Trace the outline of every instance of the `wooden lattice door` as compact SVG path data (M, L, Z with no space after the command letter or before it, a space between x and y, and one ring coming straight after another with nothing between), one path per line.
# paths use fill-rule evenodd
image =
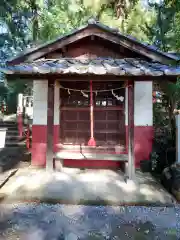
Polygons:
M97 82L93 82L93 90L97 92L94 92L93 96L94 100L94 137L96 141L96 146L99 150L106 151L114 151L117 146L125 147L125 126L124 101L122 102L116 99L112 94L111 89L121 87L119 83ZM61 119L61 125L60 138L62 144L87 146L90 135L90 102L89 93L87 97L79 91L67 91L67 89L61 89L61 109L60 113ZM89 89L89 82L84 83L80 82L72 83L68 83L62 84L63 87L74 89ZM117 91L116 90L116 94L124 97L124 89L121 89ZM98 92L102 90L108 90L110 91Z

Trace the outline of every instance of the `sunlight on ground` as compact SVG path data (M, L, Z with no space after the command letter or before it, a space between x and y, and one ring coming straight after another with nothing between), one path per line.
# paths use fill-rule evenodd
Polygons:
M7 194L10 194L17 190L19 187L24 186L25 182L26 184L27 177L23 176L20 177L11 183L12 184L8 186L7 190Z
M136 191L138 187L137 188L137 184L136 184L132 181L129 180L129 181L126 182L128 183L116 180L115 182L117 185L117 186L121 187L124 191L129 192Z
M144 187L142 188L140 188L140 193L142 193L142 194L150 196L154 194L154 192L150 190L146 187L147 188Z
M107 176L100 173L101 174L97 173L87 173L85 174L81 174L78 176L77 177L80 181L87 182L92 182L90 183L96 182L100 182L98 181L105 183L109 182L110 180L111 179Z
M0 193L8 195L9 193L13 199L13 197L32 199L40 198L43 202L43 199L53 199L58 201L65 200L69 202L73 201L77 202L84 201L103 201L107 203L114 203L151 201L152 202L160 201L163 203L172 203L172 198L167 192L159 191L160 187L157 185L146 184L141 183L140 185L138 181L127 180L125 183L123 176L123 173L106 170L98 171L92 170L77 172L76 170L74 174L72 170L69 174L65 172L48 172L44 170L33 170L27 169L21 171L14 176L0 191Z

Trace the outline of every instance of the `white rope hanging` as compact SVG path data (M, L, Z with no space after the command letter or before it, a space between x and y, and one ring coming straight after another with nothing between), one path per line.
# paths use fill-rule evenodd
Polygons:
M75 89L63 87L64 86L60 85L60 88L63 89L70 91L80 92L84 92L85 94L85 92L89 93L91 91L89 90L83 89L85 90L81 89ZM95 94L102 92L108 92L113 90L114 91L126 88L124 87L119 87L121 88L117 88L105 90L106 89L102 90L94 90L91 92L97 93Z
M112 88L111 92L114 97L118 100L122 102L123 102L124 98L123 96L119 96L114 93L113 89Z
M89 95L85 93L81 90L82 95L87 98L89 97Z
M95 90L91 91L94 92L96 95L96 97L98 93L105 92L111 92L114 97L118 100L122 102L124 101L124 97L123 96L119 96L114 93L115 89L116 90L124 89L126 87L119 87L121 88L117 88L105 90L97 90L99 91ZM60 84L60 88L67 90L69 95L71 94L70 91L78 92L82 92L81 93L84 97L88 98L89 96L90 95L86 94L90 92L90 90L82 90L78 89L66 88L61 85Z

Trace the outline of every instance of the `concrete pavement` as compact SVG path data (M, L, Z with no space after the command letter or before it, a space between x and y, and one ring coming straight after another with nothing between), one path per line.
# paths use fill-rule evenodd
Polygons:
M52 172L48 172L45 170L39 170L30 168L20 169L0 190L0 194L6 196L6 201L33 201L57 203L74 204L84 204L95 205L99 204L110 205L150 205L152 206L157 205L172 206L176 201L171 195L164 190L162 186L158 183L149 175L145 175L137 172L135 181L125 181L122 172L117 172L110 170L90 170L82 171L78 169L64 169L64 172L60 172L56 171Z

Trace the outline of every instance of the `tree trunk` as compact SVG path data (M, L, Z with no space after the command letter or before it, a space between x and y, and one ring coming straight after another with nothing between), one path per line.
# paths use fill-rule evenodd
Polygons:
M39 28L38 15L38 8L37 1L35 0L31 0L31 7L33 15L32 24L32 32L33 42L36 42L38 39Z

